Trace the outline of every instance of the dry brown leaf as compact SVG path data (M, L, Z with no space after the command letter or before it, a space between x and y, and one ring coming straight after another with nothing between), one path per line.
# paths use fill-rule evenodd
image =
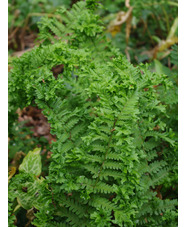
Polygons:
M30 51L32 48L27 49L22 51L17 51L12 54L12 56L20 57L21 56L26 52Z
M26 216L28 220L28 223L24 226L26 227L30 226L31 223L35 217L34 212L34 208L29 209L31 210L27 210L27 212Z
M177 38L176 33L178 26L178 18L175 18L175 19L168 35L166 40L161 40L161 42L151 50L149 51L145 51L140 54L142 55L146 55L151 59L156 59L159 52L166 52L158 59L160 60L167 56L169 54L169 50L168 49L173 45L177 43L178 43L178 36Z
M160 52L164 52L165 51L164 55L159 58L159 60L160 60L167 56L170 52L169 50L168 52L168 48L177 43L178 43L178 37L173 37L167 40L163 40L155 47L151 50L149 51L144 51L140 54L143 55L147 55L149 59L155 59L157 58L157 54Z
M133 7L130 7L128 11L127 12L121 11L118 13L117 14L116 19L115 19L112 21L110 23L108 27L108 31L112 34L113 37L119 32L121 31L121 25L127 21L127 20L131 15Z
M128 60L130 63L130 55L128 51L129 49L127 46L125 49L125 53Z
M33 135L37 137L39 137L44 136L48 141L50 145L51 141L56 139L55 136L51 135L50 132L50 125L47 120L47 118L43 115L42 110L38 109L37 107L29 106L27 107L25 107L22 111L21 109L17 109L18 117L19 115L18 120L20 122L25 121L25 124L23 124L27 127L31 127L30 130L33 131Z
M167 49L171 46L175 44L176 43L178 43L178 37L172 37L166 40L167 41L162 41L159 45L158 51L161 52Z
M9 174L8 181L13 177L16 172L16 167L9 167L8 176Z
M125 0L125 6L128 8L130 8L130 0Z
M19 162L22 157L27 155L23 152L21 151L20 151L16 153L11 164L15 167L14 168L18 167L19 166Z
M129 37L130 39L131 26L132 14L132 10L126 22L126 42L128 46Z

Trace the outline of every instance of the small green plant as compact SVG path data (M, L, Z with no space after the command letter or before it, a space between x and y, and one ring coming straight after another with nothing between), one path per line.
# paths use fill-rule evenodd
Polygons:
M176 169L177 163L172 162L172 166L169 166L169 162L164 154L165 149L173 151L175 155L177 151L175 129L168 121L168 111L176 100L164 99L174 87L174 83L164 73L153 73L148 69L148 65L141 65L134 67L105 37L103 24L98 15L94 13L95 1L83 1L73 5L71 12L62 7L57 13L63 18L64 25L55 18L43 18L39 26L41 44L25 54L20 58L14 59L12 63L13 67L9 77L10 109L10 120L13 119L15 109L22 108L31 104L36 105L41 109L51 125L51 133L57 137L57 141L52 144L52 157L49 169L49 175L45 178L37 178L41 171L39 149L28 153L19 169L19 173L10 180L10 227L13 223L12 216L21 205L25 210L35 209L34 218L32 224L39 227L66 226L98 226L102 227L115 226L177 226L177 200L175 194L173 197L165 196L167 188L163 185L173 178L172 169ZM55 77L52 68L63 65L63 71ZM36 164L39 168L38 172L31 167Z

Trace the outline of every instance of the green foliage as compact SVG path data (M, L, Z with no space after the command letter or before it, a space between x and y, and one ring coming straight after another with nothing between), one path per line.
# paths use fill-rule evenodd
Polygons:
M24 126L24 124L25 122L18 123L13 121L15 119L12 119L13 124L12 127L9 128L9 139L10 137L9 144L9 163L12 161L16 153L21 151L25 153L29 152L28 151L27 149L33 149L38 143L39 145L39 140L35 138L32 137L33 132L28 128ZM9 123L10 125L10 122Z
M9 0L8 3L8 13L9 21L8 19L9 24L9 28L16 27L23 27L25 22L25 18L26 18L29 16L31 16L30 26L36 26L36 21L37 23L40 19L41 18L35 15L32 16L31 14L34 13L52 13L58 6L63 5L67 7L70 7L71 0L61 0L63 1L55 0L38 0L30 1L30 0L26 2L22 0Z
M38 148L37 148L32 151L30 151L24 159L22 163L19 167L19 171L22 172L30 173L36 176L39 176L41 173L41 163L40 150L42 149Z
M32 223L37 227L58 226L155 226L171 226L172 222L177 223L176 218L177 199L163 195L162 199L158 194L158 187L163 185L171 179L172 168L176 169L177 163L172 163L171 167L164 153L165 149L176 152L177 143L175 129L169 122L168 110L173 107L174 102L165 98L174 87L174 83L163 73L152 73L147 65L142 64L135 67L108 41L103 33L104 28L99 17L94 12L86 2L82 1L73 6L71 12L61 8L57 13L63 18L64 24L60 23L54 18L43 18L39 25L41 44L12 62L13 66L9 79L10 107L10 115L13 108L21 108L31 104L36 105L41 109L51 125L51 133L57 136L57 141L52 144L52 158L49 168L49 174L45 179L36 177L40 172L40 163L38 172L31 166L25 164L32 161L33 151L26 156L20 168L20 173L11 179L10 189L14 190L20 205L26 209L34 207L38 210ZM63 72L56 77L53 75L52 68L59 65L63 65ZM28 188L26 195L22 192L22 187ZM40 162L38 157L34 162Z
M10 214L9 222L9 226L14 226L13 223L14 219L13 218L18 209L21 207L27 210L34 208L38 209L42 209L43 207L47 207L48 202L49 202L45 192L46 188L48 187L44 178L42 177L38 178L38 177L41 173L41 164L40 149L37 148L32 151L29 152L23 160L23 161L19 168L19 174L17 174L14 178L10 180L9 189L9 216ZM16 202L15 200L17 200L17 204Z
M165 117L165 121L167 125L171 128L169 131L169 138L175 141L175 143L174 147L168 148L164 143L163 148L163 152L162 154L166 160L171 169L170 173L169 171L169 176L164 184L164 191L168 190L168 188L172 188L173 192L172 191L171 196L172 198L176 198L178 192L178 188L177 184L178 180L178 122L178 69L178 46L174 45L171 52L171 61L172 67L171 71L168 67L163 66L159 61L158 63L159 67L157 67L156 71L161 74L161 73L165 73L167 74L174 85L172 89L168 92L166 97L163 92L160 88L159 91L162 97L162 101L169 104L167 107L167 116Z
M172 64L177 65L178 65L178 45L174 45L172 48L171 56Z

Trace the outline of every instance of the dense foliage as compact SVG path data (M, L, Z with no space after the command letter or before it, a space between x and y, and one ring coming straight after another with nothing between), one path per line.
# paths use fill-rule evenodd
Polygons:
M27 220L35 226L41 227L64 226L122 226L177 226L177 69L176 45L171 56L173 68L171 71L156 60L152 66L141 64L135 67L129 63L125 56L106 38L103 22L95 12L99 6L94 0L74 4L69 12L62 6L57 12L63 23L56 18L43 17L39 24L39 46L12 61L12 68L9 78L9 111L10 117L9 132L14 133L14 122L16 110L29 105L35 105L42 110L51 126L51 133L57 137L57 141L52 143L52 157L47 178L41 176L42 167L39 148L28 147L27 154L19 168L19 172L14 177L10 176L9 189L9 226L14 226L15 216L19 216L20 211L27 210ZM52 69L60 65L63 69L61 73L54 75Z
M135 64L152 60L153 58L157 58L163 61L166 66L169 54L169 47L178 42L177 32L178 22L178 1L176 0L169 1L165 0L147 0L143 1L137 0L125 0L127 1L119 0L116 1L106 0L101 2L103 6L100 8L96 7L96 12L101 16L101 20L105 23L106 27L105 32L108 38L111 39L113 44L123 53L127 55L128 60ZM37 35L37 27L36 23L41 20L42 16L46 15L49 17L55 17L62 22L62 18L54 13L57 8L62 5L69 9L77 0L55 0L29 1L28 4L23 0L17 0L15 1L9 0L9 42L10 54L12 50L23 50L25 47L29 49L29 39L32 43Z

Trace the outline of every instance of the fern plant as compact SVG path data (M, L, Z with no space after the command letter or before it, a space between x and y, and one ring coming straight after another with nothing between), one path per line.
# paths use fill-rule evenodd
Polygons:
M123 55L107 41L103 33L104 27L99 17L94 14L95 1L83 1L74 5L71 11L67 11L62 7L58 12L63 19L64 24L59 23L55 18L44 18L40 24L40 38L42 43L31 51L26 53L20 58L13 60L13 68L9 77L10 113L13 117L14 110L31 104L36 105L41 109L51 125L51 133L56 135L57 141L52 144L52 158L49 168L49 174L46 178L41 180L37 179L32 170L22 168L17 176L11 179L10 192L18 190L15 194L20 206L27 210L34 207L37 211L33 222L34 226L89 226L163 226L177 223L176 217L177 199L171 200L158 196L158 186L163 185L171 170L161 152L164 146L171 148L175 148L175 142L170 135L171 128L165 121L168 105L163 100L159 88L164 92L165 96L174 85L166 75L153 73L148 70L148 65L142 65L135 67L129 63ZM52 68L63 65L63 73L53 76ZM24 194L20 192L21 188L16 189L17 185L26 185L27 190ZM29 160L26 155L25 160ZM24 204L19 202L24 200ZM170 213L174 213L173 218Z

